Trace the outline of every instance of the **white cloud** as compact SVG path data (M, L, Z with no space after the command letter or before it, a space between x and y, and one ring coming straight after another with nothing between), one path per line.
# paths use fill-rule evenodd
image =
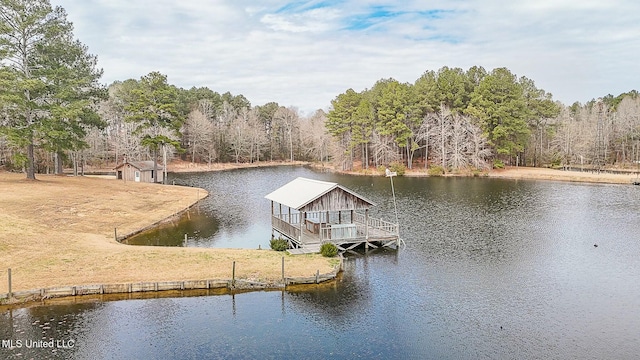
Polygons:
M182 87L206 86L216 91L243 94L256 106L273 100L285 106L296 106L305 112L328 107L332 98L349 88L359 91L373 85L378 79L391 77L411 83L424 72L446 66L467 68L476 64L490 70L504 65L520 76L527 76L564 103L582 102L611 93L615 95L640 86L640 18L640 4L630 0L609 1L536 0L507 2L494 0L478 2L465 0L424 2L418 0L399 3L376 1L297 1L292 3L270 0L251 5L246 1L223 0L212 2L192 0L174 1L114 0L52 0L53 5L62 5L75 25L75 35L96 54L105 73L103 82L139 77L156 70L167 74L170 82Z
M279 14L267 13L261 17L261 22L268 26L271 30L294 32L315 32L317 33L329 31L336 26L334 21L339 18L339 12L333 9L314 9L297 14Z

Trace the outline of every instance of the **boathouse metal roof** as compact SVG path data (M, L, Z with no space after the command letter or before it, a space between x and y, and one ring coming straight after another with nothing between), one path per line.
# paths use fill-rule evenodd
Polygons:
M367 208L376 204L358 194L336 183L299 177L286 184L265 196L267 199L299 211L304 210L311 210L310 205L316 202L318 206L312 206L314 210L333 210L353 208ZM327 197L328 194L335 194L336 196ZM338 196L340 194L346 196Z

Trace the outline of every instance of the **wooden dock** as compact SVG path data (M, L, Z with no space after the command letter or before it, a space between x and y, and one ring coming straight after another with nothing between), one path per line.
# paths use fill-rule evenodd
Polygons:
M387 246L399 246L400 241L399 237L398 224L370 217L369 209L374 203L350 190L334 183L302 178L297 178L265 196L271 203L272 227L272 239L278 233L289 242L291 254L315 253L319 251L322 244L329 242L337 246L340 251L348 251L360 246L375 248Z
M318 253L322 244L326 242L330 242L337 246L340 251L348 251L358 247L373 248L393 246L397 246L399 241L398 230L398 225L384 220L369 217L356 212L350 212L341 216L326 216L322 214L306 213L307 218L302 225L300 221L301 214L297 213L290 214L272 214L272 229L288 241L290 246L289 253L294 254ZM322 221L316 221L319 217Z

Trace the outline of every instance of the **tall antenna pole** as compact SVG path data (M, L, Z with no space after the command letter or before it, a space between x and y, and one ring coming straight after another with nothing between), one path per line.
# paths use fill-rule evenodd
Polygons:
M390 178L391 187L392 191L394 207L395 212L396 224L396 234L398 236L397 243L398 248L400 244L399 229L399 224L397 206L396 202L395 193L393 182L393 176L397 176L397 172L392 172L387 168L385 172L386 176Z
M597 126L596 133L595 154L593 162L598 173L602 171L604 166L606 162L606 148L604 142L604 129L603 108L604 104L601 99L598 99L595 105L597 108Z

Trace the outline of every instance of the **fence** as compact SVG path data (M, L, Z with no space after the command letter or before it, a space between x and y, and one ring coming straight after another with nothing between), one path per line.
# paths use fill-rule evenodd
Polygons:
M137 282L114 284L98 284L45 288L32 290L12 291L12 269L8 269L8 293L0 295L0 304L19 303L38 301L51 298L87 295L98 295L132 293L157 292L161 291L178 290L219 289L226 288L232 290L249 290L282 289L289 285L306 284L316 284L335 279L343 266L343 260L340 256L340 263L332 272L325 274L320 274L318 269L315 276L305 277L285 277L285 257L282 257L282 276L280 281L260 282L235 278L236 261L232 265L232 278L228 280L217 279L151 282Z

